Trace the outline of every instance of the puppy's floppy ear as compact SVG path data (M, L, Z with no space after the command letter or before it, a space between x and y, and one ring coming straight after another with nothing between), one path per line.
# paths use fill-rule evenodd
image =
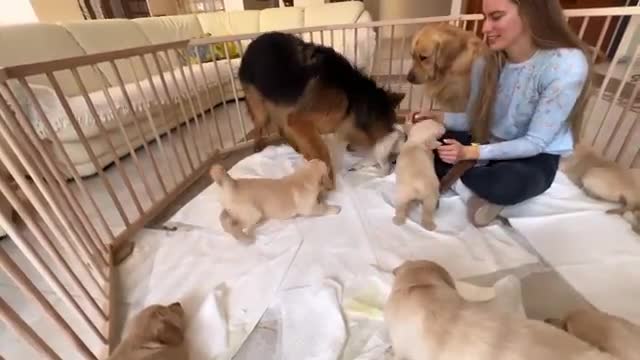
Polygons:
M183 330L176 325L166 321L160 326L159 326L154 329L154 340L161 344L169 346L176 346L181 344L184 340L184 334Z
M453 36L448 36L444 39L437 42L434 52L435 63L435 67L439 70L446 70L450 65L464 50L466 46L465 39L459 37L455 35L451 35Z
M389 98L391 102L392 107L395 108L399 106L403 99L404 99L405 95L404 93L388 92L387 93Z

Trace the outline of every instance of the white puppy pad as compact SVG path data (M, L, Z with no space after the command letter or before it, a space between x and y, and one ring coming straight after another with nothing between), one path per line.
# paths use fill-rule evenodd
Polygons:
M231 359L258 322L269 304L275 300L275 295L299 248L299 239L294 231L281 231L277 242L268 241L247 247L219 233L204 229L183 227L174 232L144 230L154 232L160 248L155 255L153 268L149 275L148 292L144 306L157 303L164 304L180 301L184 306L188 321L187 340L192 359Z

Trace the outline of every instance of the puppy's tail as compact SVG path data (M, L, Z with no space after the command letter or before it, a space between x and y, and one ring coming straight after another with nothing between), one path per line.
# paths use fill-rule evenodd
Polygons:
M235 185L235 180L230 176L222 165L216 164L210 168L209 173L212 179L222 187L231 186Z

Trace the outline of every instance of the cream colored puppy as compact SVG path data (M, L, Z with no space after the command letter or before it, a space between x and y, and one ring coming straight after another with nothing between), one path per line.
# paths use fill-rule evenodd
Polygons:
M640 170L626 169L614 162L606 160L600 156L591 148L582 144L577 144L572 155L561 162L560 169L568 176L571 181L582 188L586 194L596 199L622 204L620 208L608 210L607 213L622 214L628 211L640 210Z
M427 359L454 360L607 360L614 359L609 355L604 353L559 329L543 322L527 319L511 312L501 311L481 303L469 302L463 299L455 289L454 281L446 270L434 262L421 260L405 262L394 270L395 280L384 310L384 319L390 335L395 360L423 360Z
M123 339L107 360L189 360L189 355L184 342L184 335L186 326L184 311L180 303L176 302L167 306L161 305L153 305L144 309L133 318Z
M224 209L220 215L220 220L224 230L240 241L250 241L254 239L255 228L261 221L269 219L288 219L299 215L304 216L316 216L338 214L341 210L340 206L329 205L320 199L323 188L322 183L324 179L328 177L328 168L322 160L312 159L289 175L278 179L264 178L250 178L232 179L221 165L214 165L210 170L210 175L221 188L221 202Z
M622 318L608 314L593 308L581 309L570 312L558 325L569 333L599 349L616 357L621 360L634 360L640 358L640 326Z
M401 147L396 164L396 190L394 223L400 225L405 223L411 202L419 200L422 204L422 226L428 230L434 230L436 226L433 219L439 199L439 181L434 170L434 157L433 150L442 144L437 140L444 135L445 129L443 125L433 120L424 120L410 127L407 140Z

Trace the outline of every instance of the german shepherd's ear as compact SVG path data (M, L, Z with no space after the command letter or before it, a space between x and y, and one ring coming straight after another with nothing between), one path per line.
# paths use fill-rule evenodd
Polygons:
M403 100L405 96L405 94L404 93L388 92L388 96L394 109L400 105L400 104Z

